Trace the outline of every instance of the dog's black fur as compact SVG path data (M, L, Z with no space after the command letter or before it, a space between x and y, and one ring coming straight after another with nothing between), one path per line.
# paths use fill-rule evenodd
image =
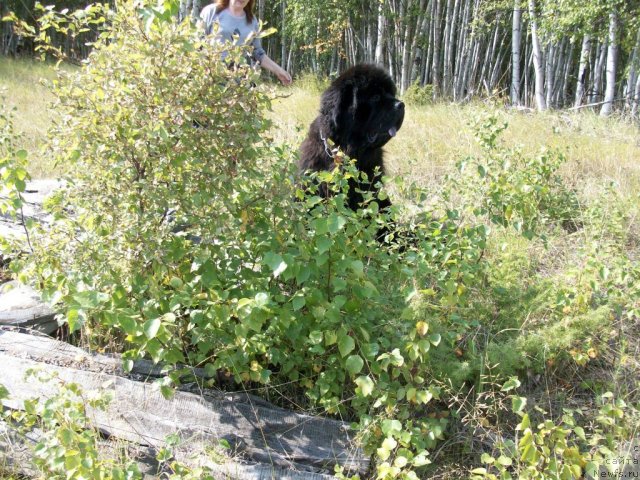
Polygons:
M334 81L322 95L319 115L311 124L306 138L300 148L299 168L301 172L331 170L335 167L334 155L329 140L350 158L355 159L358 170L367 174L369 182L350 183L348 198L349 207L356 210L363 199L362 194L356 190L370 191L377 195L380 176L384 174L383 147L399 130L404 118L404 104L396 98L396 88L394 82L384 70L374 65L358 65L346 71ZM379 208L385 208L391 205L388 199L378 199ZM325 196L329 193L321 187L320 192ZM373 176L377 170L378 176Z

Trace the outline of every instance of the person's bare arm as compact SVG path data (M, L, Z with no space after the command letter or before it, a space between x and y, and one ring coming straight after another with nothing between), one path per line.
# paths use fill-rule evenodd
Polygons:
M261 67L266 69L273 73L280 81L284 85L288 85L292 83L292 79L289 73L280 66L275 62L267 55L265 54L260 60Z

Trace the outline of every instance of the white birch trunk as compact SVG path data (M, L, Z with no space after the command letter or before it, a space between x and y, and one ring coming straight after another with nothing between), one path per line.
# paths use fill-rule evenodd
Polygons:
M444 47L443 78L442 89L444 97L448 94L451 74L450 66L448 63L448 59L450 56L450 50L451 46L450 41L450 34L452 26L453 5L453 0L447 0L445 20L445 28L443 36Z
M574 103L574 107L578 107L582 105L583 98L585 93L585 84L586 70L591 51L591 38L589 34L585 34L583 38L580 57L575 99Z
M280 35L281 33L281 58L280 65L284 65L286 61L287 56L286 55L286 47L285 28L286 24L285 21L286 5L286 1L282 0L281 7L281 14L282 18Z
M606 43L599 42L599 47L597 61L596 61L594 77L591 93L590 103L595 103L600 100L602 79L602 74L605 62L607 49L606 47Z
M420 0L419 12L417 17L410 50L409 69L408 82L407 86L411 85L415 80L419 73L418 56L422 50L418 46L418 41L424 34L426 26L425 20L426 16L427 0Z
M569 41L569 49L568 58L563 62L564 66L564 71L562 80L561 97L561 106L563 107L567 106L570 102L568 91L569 85L569 77L574 54L575 43Z
M520 61L521 39L521 23L522 11L520 7L520 0L515 0L514 3L512 29L512 53L511 58L512 68L510 96L512 105L520 106Z
M537 26L535 12L535 5L534 0L528 0L531 28L531 33L533 48L533 58L535 74L535 95L537 108L539 111L543 111L547 109L544 93L544 73L542 67L542 58L537 31Z
M432 68L432 80L434 95L434 99L440 94L441 84L440 61L441 28L441 9L443 0L435 0L436 4L435 14L434 23L435 21L434 30L434 44Z
M454 100L460 99L464 95L466 66L468 57L471 53L471 47L469 39L470 19L473 15L472 11L472 0L465 0L465 7L463 16L463 20L460 26L461 32L459 36L459 46L454 73ZM479 0L475 0L473 11L477 11Z
M639 28L637 35L636 43L633 50L631 57L627 81L625 98L625 104L627 109L631 108L631 104L634 97L636 80L639 76L640 56L640 30Z
M401 74L400 83L400 93L404 94L409 85L411 65L412 31L413 24L410 18L406 22L404 36L404 40L402 46L402 56L400 70Z
M640 74L636 80L635 91L631 109L631 113L634 118L637 114L640 103Z
M552 107L552 98L554 79L554 61L555 55L557 48L552 44L548 44L546 51L546 55L543 55L543 57L545 68L545 101L548 109Z
M445 69L448 80L446 89L448 93L453 93L454 89L453 79L454 67L454 60L455 56L454 54L456 46L456 26L460 8L460 0L455 0L454 9L451 21L449 40L449 47L448 54L445 58Z
M610 13L609 22L609 43L607 55L606 80L604 103L600 112L601 117L610 115L613 109L613 103L615 95L615 86L617 63L618 37L618 16L615 10Z
M383 64L384 57L383 56L383 47L385 28L386 23L384 13L384 1L380 1L378 5L378 9L377 24L378 27L377 32L377 36L375 54L375 63L381 65Z

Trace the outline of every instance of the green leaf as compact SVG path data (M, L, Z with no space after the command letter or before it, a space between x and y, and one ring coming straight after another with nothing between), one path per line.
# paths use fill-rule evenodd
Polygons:
M156 336L161 325L161 319L159 318L149 320L144 323L143 330L145 334L148 339L152 339Z
M332 240L330 238L326 237L321 237L316 239L316 244L319 255L324 253L330 249L332 244Z
M492 464L496 461L495 460L491 455L487 453L483 453L481 456L481 462L487 464L491 465Z
M362 277L364 273L364 265L362 261L358 260L354 260L349 265L351 269L355 274L358 277Z
M161 393L165 399L170 400L175 394L175 390L169 386L163 385L160 388Z
M259 292L261 293L256 294L254 298L254 305L259 308L265 308L269 303L270 299L268 293L264 292Z
M517 377L511 377L509 380L504 383L501 389L502 392L507 392L514 389L517 389L521 384Z
M276 253L272 252L266 252L264 259L264 263L270 267L273 273L273 277L277 277L286 270L287 266L282 256Z
M484 468L476 468L472 470L471 473L477 475L485 475L487 472L488 471Z
M387 437L382 443L381 448L386 449L384 450L390 451L394 450L397 446L398 444L396 440L392 437Z
M9 398L9 392L7 388L4 385L0 384L0 401L4 400Z
M78 303L78 306L82 309L91 309L96 308L102 303L108 301L109 297L108 295L95 291L83 291L75 294L73 296L74 301Z
M347 358L346 363L346 368L348 372L352 375L359 373L362 369L364 365L363 359L358 355L352 355Z
M387 419L382 422L381 429L384 434L388 436L394 434L399 435L402 431L402 423L398 420L393 419L391 420Z
M311 344L316 345L321 343L323 339L323 332L321 331L311 331L309 335L309 339Z
M338 348L342 357L347 356L350 352L354 350L355 346L355 342L352 337L345 333L340 333L338 340Z
M297 311L304 307L306 303L306 300L304 296L297 296L293 298L292 302L293 310Z
M327 224L328 229L329 233L334 234L343 228L346 223L346 219L343 217L334 213L329 216Z
M519 413L523 411L527 404L527 398L525 397L513 396L512 399L512 411L515 413Z
M123 370L126 372L131 372L133 368L134 364L133 360L129 359L127 359L123 361Z
M366 397L370 396L373 391L375 385L372 379L367 376L361 376L356 378L354 382L355 382L362 396Z
M324 332L325 341L325 345L328 346L332 345L337 343L338 339L338 335L336 331L332 330L329 330Z

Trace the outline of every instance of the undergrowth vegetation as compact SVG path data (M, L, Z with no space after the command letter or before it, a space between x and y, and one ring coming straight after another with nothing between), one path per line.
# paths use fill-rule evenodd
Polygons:
M636 260L638 197L623 197L612 184L589 196L560 174L566 158L558 151L525 152L501 140L507 126L498 112L482 112L470 120L469 128L478 144L477 154L458 159L457 167L433 189L397 179L392 186L402 199L390 212L380 212L370 195L356 213L345 204L349 179L361 175L346 157L337 170L298 180L293 172L295 146L273 144L266 134L269 124L263 114L271 102L262 88L251 88L257 74L246 67L230 70L219 60L221 48L203 41L190 25L172 22L173 3L162 8L121 5L87 63L80 71L63 71L55 93L61 122L55 126L48 152L66 174L66 187L49 200L48 208L56 220L50 226L31 229L33 253L13 260L12 269L59 305L64 320L85 346L122 353L127 367L144 356L160 364L197 366L235 383L235 388L258 389L283 406L334 416L353 422L365 451L374 456L375 478L420 478L444 465L434 452L466 456L466 474L489 478L580 478L586 470L595 472L637 428L637 334L631 329L640 312L640 268ZM25 155L13 147L9 128L0 143L3 187L23 189ZM44 423L71 445L94 445L81 428L65 429L55 415ZM43 472L60 473L59 458L49 462L47 439L36 456ZM167 397L189 371L185 368L158 382ZM334 194L325 200L313 192L319 182L325 182ZM375 237L382 226L390 230L386 245L381 245ZM82 478L102 478L102 470L82 470ZM243 51L229 51L240 66ZM579 393L582 403L574 406L570 393ZM26 409L41 415L36 403ZM69 387L61 394L77 396Z

